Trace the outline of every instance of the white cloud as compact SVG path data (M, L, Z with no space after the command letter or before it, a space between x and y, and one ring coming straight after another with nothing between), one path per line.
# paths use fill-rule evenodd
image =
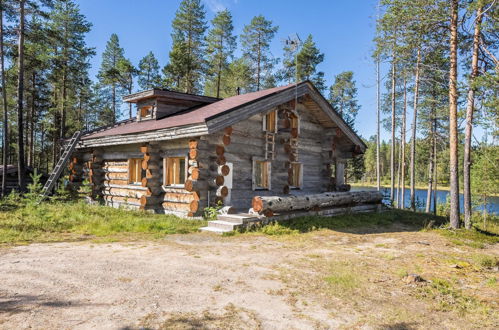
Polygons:
M212 12L216 13L225 9L226 9L226 7L222 0L204 0L208 7Z

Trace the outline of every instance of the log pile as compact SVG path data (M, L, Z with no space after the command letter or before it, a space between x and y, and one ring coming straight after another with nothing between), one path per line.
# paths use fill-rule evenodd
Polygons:
M89 167L88 172L89 182L92 188L91 191L91 198L94 200L102 200L103 197L104 174L103 165L103 161L102 152L98 150L93 150L92 154L91 159L88 163Z
M382 200L382 196L380 192L376 191L360 191L358 192L329 192L325 193L299 196L288 196L284 197L274 196L255 196L252 201L252 205L253 211L267 216L271 216L276 213L282 213L300 210L316 210L332 208L341 206L365 204L379 204Z
M140 147L140 151L143 155L143 159L141 165L143 172L143 176L141 180L141 186L146 189L145 193L139 198L140 210L156 209L159 201L159 196L161 192L162 181L161 180L162 176L161 169L161 161L157 147L150 145L147 145Z

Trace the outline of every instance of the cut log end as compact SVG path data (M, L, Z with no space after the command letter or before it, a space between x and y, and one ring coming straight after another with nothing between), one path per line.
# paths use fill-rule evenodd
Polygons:
M228 196L228 192L229 192L228 188L225 186L220 186L217 190L216 195L220 197L224 197Z
M224 134L226 135L230 135L229 136L232 134L233 130L232 126L228 126L230 127L226 127L224 130Z
M220 145L217 145L216 147L216 151L215 149L217 156L221 156L224 155L225 150L224 146Z
M263 208L263 202L260 196L254 196L252 200L252 207L255 212L261 212Z
M230 171L230 167L227 165L221 165L218 169L218 173L223 176L225 176L229 175Z
M224 135L222 139L224 145L226 146L230 145L231 141L231 139L229 135Z
M189 158L192 159L196 159L198 156L198 150L196 149L190 149L189 152Z

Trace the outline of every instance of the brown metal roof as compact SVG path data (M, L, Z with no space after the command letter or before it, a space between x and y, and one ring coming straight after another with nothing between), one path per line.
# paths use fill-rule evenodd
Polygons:
M295 86L295 84L273 88L251 93L244 94L231 97L203 106L199 106L156 120L150 120L138 122L136 121L130 121L86 135L81 139L92 139L107 136L130 134L189 125L202 123L211 117L216 116L244 105Z

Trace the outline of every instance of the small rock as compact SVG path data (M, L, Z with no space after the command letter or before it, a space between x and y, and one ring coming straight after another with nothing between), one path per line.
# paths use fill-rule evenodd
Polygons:
M403 278L403 280L406 284L410 284L424 282L426 281L420 276L416 274L409 274Z
M454 264L449 266L452 268L460 269L463 267L457 264Z

